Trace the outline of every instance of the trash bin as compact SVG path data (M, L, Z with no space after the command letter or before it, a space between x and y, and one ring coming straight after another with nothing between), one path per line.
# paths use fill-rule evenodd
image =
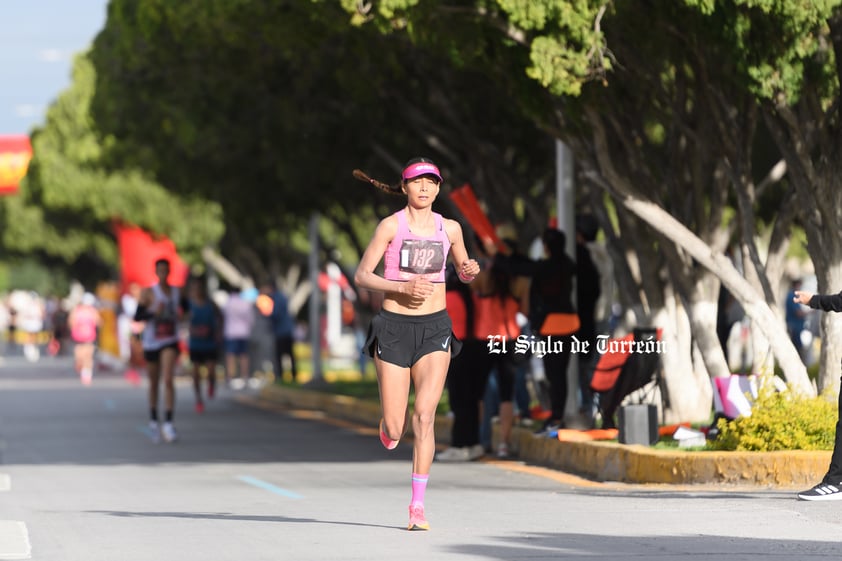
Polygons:
M653 404L623 405L619 410L618 419L619 423L619 442L623 444L639 444L647 446L655 444L658 440L659 436L657 416L657 406Z

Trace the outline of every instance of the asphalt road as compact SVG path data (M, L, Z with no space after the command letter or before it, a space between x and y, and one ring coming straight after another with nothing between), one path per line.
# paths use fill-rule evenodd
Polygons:
M842 502L808 503L795 501L791 490L649 487L592 483L552 471L532 468L517 462L434 463L426 498L430 532L406 532L411 446L404 442L393 453L382 449L374 429L333 421L317 414L254 406L252 391L222 391L201 416L193 411L192 391L180 380L176 422L181 438L174 444L154 444L146 433L145 381L133 386L120 373L97 374L91 387L82 387L67 360L7 358L0 365L0 559L33 559L47 561L100 561L417 560L686 559L723 561L749 559L838 559L842 554Z

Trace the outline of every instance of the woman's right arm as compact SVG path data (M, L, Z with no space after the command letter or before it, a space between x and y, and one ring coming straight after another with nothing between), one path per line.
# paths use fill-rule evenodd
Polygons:
M397 221L394 216L389 216L380 222L359 263L354 279L357 286L372 291L387 293L403 293L408 283L388 280L374 272L384 255L388 245L397 232Z

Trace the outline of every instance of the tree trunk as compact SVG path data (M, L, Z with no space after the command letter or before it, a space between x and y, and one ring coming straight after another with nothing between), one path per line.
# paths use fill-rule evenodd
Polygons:
M673 327L664 329L662 336L668 351L661 355L663 374L667 394L666 398L667 408L664 413L664 421L668 423L687 422L703 422L710 418L712 393L709 378L704 368L698 368L693 359L692 333L688 316L678 298L668 298L665 308L656 312L653 318L654 324Z
M787 380L796 389L810 396L814 393L808 377L806 369L789 337L784 325L780 322L775 313L739 273L724 255L712 253L709 247L681 224L654 204L627 197L623 200L623 204L652 226L671 238L695 258L701 264L715 273L743 307L747 315L753 320L755 325L778 351L777 357Z
M610 159L606 132L597 114L592 110L586 110L592 127L594 152L600 172L594 169L585 169L584 174L607 190L626 208L685 251L699 263L716 275L740 303L748 317L752 319L777 351L780 366L787 380L795 390L811 396L815 393L809 380L806 369L785 328L765 300L740 274L726 256L712 248L657 204L637 197L626 179L616 172ZM588 161L583 161L583 165L588 165Z
M690 303L691 328L695 343L699 350L707 373L710 378L730 376L730 370L723 349L716 332L717 310L716 302L708 299L698 299Z
M811 396L815 393L809 380L806 369L788 335L787 331L778 319L774 312L757 292L740 274L729 260L723 255L715 252L682 224L657 205L628 195L618 197L624 206L660 233L674 241L702 265L713 272L740 303L747 315L778 351L778 360L785 377L795 390ZM601 181L593 172L587 172L593 181Z

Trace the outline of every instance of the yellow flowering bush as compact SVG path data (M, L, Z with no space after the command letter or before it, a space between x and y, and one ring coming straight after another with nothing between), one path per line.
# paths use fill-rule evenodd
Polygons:
M832 392L826 392L817 397L805 397L795 393L790 389L783 392L776 391L773 384L767 380L761 380L757 398L752 407L752 415L731 420L720 419L717 425L720 432L718 438L709 444L711 448L717 450L750 451L805 450L833 450L837 410L836 399Z

